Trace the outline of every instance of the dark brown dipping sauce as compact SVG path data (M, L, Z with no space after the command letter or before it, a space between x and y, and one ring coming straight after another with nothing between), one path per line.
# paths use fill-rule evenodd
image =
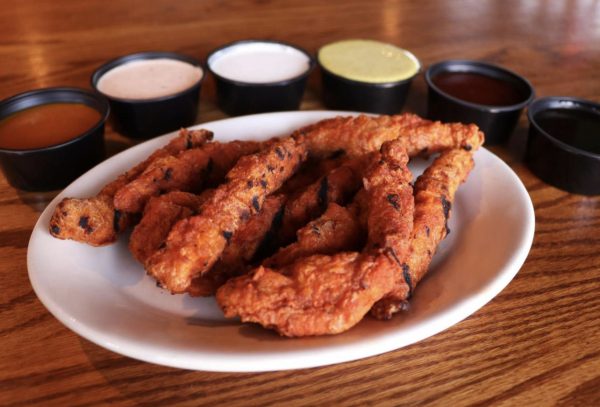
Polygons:
M507 106L517 104L526 100L527 96L523 95L514 85L509 82L478 73L468 72L443 72L432 78L432 82L442 91L452 96L465 101L478 104L494 106Z
M87 131L100 121L101 115L97 110L81 103L51 103L33 107L20 111L0 120L0 148L7 149L33 149L46 147L63 143L80 135Z
M600 112L594 112L586 110L574 109L550 109L538 113L534 117L534 121L547 133L553 137L571 146L593 153L600 154Z

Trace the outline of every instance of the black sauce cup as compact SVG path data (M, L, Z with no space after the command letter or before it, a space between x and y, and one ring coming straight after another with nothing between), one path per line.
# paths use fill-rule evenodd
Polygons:
M249 114L279 111L298 110L305 90L307 79L314 68L315 64L314 58L306 51L294 45L284 42L258 39L236 41L220 47L209 53L206 60L206 66L215 79L217 94L217 103L220 109L229 115L234 116ZM226 49L234 46L249 45L255 43L261 43L278 44L296 49L307 56L309 62L306 71L295 77L286 80L264 83L254 83L239 81L223 77L214 71L211 66L212 60L217 57L219 53Z
M532 172L545 182L572 193L587 195L600 195L600 104L582 99L569 97L546 97L535 101L528 107L528 117L530 124L528 141L525 156L525 162ZM586 134L569 134L569 131L563 131L562 139L558 139L551 134L553 130L561 130L557 128L541 127L540 122L541 114L556 109L565 112L583 112L595 118L596 126L586 126L582 123L572 122L569 128L577 127L587 129L580 132Z
M83 89L63 87L34 90L19 94L0 102L0 120L20 111L37 106L52 103L79 103L84 104L98 111L102 117L91 128L78 136L63 143L35 149L12 149L0 148L0 165L9 183L15 188L30 191L47 191L63 188L80 175L104 159L105 155L104 134L104 125L110 110L107 100L102 96ZM43 133L44 129L40 127L39 132Z
M112 113L111 118L113 125L117 131L131 138L146 139L194 124L197 117L201 86L205 76L204 69L201 78L189 88L177 93L163 97L147 99L128 99L115 97L104 94L110 103ZM172 52L141 52L120 57L110 61L98 68L91 77L91 86L100 93L97 87L98 82L103 75L112 69L124 64L135 61L166 58L181 61L203 69L201 63L197 60L186 55Z
M394 114L400 112L403 107L413 79L418 74L418 70L412 77L400 81L381 83L364 82L348 79L333 73L319 64L321 73L323 97L323 101L326 107L335 110L348 110L384 114Z
M517 124L522 111L534 99L534 90L530 83L523 77L513 72L499 66L478 61L456 60L450 60L437 63L431 66L426 70L425 79L428 86L428 107L427 118L434 120L439 120L443 122L451 122L474 123L485 133L485 145L498 144L507 140ZM434 83L433 78L442 73L450 72L471 73L479 74L500 80L513 87L522 97L518 103L504 106L493 106L474 103L460 99L443 91Z

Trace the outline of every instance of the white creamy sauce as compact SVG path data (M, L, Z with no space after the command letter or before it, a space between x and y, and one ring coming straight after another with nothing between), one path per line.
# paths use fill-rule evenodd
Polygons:
M310 58L302 52L292 47L283 44L262 42L253 42L233 45L217 52L210 57L208 63L213 72L222 77L232 80L248 83L268 83L288 80L300 76L310 68Z
M202 78L203 72L201 68L182 61L166 58L159 58L134 61L115 67L104 74L99 80L96 86L101 93L113 97L127 99L153 99L172 95L190 88Z

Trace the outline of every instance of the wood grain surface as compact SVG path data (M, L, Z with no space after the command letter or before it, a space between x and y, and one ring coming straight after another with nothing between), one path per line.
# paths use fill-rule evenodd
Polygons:
M45 205L58 193L27 193L15 190L0 175L0 405L146 405L169 404L194 405L430 405L591 406L600 403L600 198L574 195L549 186L532 174L521 162L528 126L524 116L508 144L491 148L519 175L533 199L536 217L535 239L529 257L515 279L492 301L470 317L442 333L406 348L358 361L320 368L255 374L229 374L188 371L152 365L112 353L74 334L49 314L34 294L27 276L26 253L31 230ZM0 9L0 98L39 87L66 85L88 87L91 72L103 62L116 56L142 50L173 50L204 58L210 50L229 41L247 38L267 38L289 41L314 52L324 43L345 38L370 38L390 42L411 50L425 66L449 58L481 59L503 65L529 78L538 96L561 95L580 97L600 102L600 2L593 0L537 1L313 1L252 1L134 0L106 1L4 0ZM198 123L225 117L215 106L214 84L209 77L203 88ZM424 114L426 89L421 75L415 82L404 110ZM322 109L318 72L313 72L301 109ZM107 128L110 155L133 143Z

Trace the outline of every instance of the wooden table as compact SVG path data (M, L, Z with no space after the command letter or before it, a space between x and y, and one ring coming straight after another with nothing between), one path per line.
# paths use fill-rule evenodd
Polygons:
M0 405L167 404L246 405L538 405L583 406L600 405L600 198L569 194L541 182L521 162L528 123L523 117L509 144L491 149L511 166L527 187L535 206L536 232L530 255L515 279L500 295L466 320L435 336L411 346L367 359L322 368L254 374L232 374L186 371L144 363L111 352L82 339L51 316L34 294L27 276L26 256L29 236L40 212L57 193L27 193L14 190L0 177L0 351ZM325 42L352 37L372 38L396 44L415 52L425 67L437 61L452 58L480 59L504 65L530 79L538 96L567 95L600 101L600 3L593 0L540 2L528 1L310 1L135 1L26 1L8 0L0 9L0 99L38 87L65 85L88 87L90 73L101 63L116 56L142 50L173 50L204 58L213 47L238 39L260 37L289 41L314 52ZM216 107L213 81L205 81L198 123L225 117ZM421 76L415 82L404 110L425 114L425 85ZM322 109L317 71L311 78L301 109ZM111 155L133 144L110 129L106 131Z

